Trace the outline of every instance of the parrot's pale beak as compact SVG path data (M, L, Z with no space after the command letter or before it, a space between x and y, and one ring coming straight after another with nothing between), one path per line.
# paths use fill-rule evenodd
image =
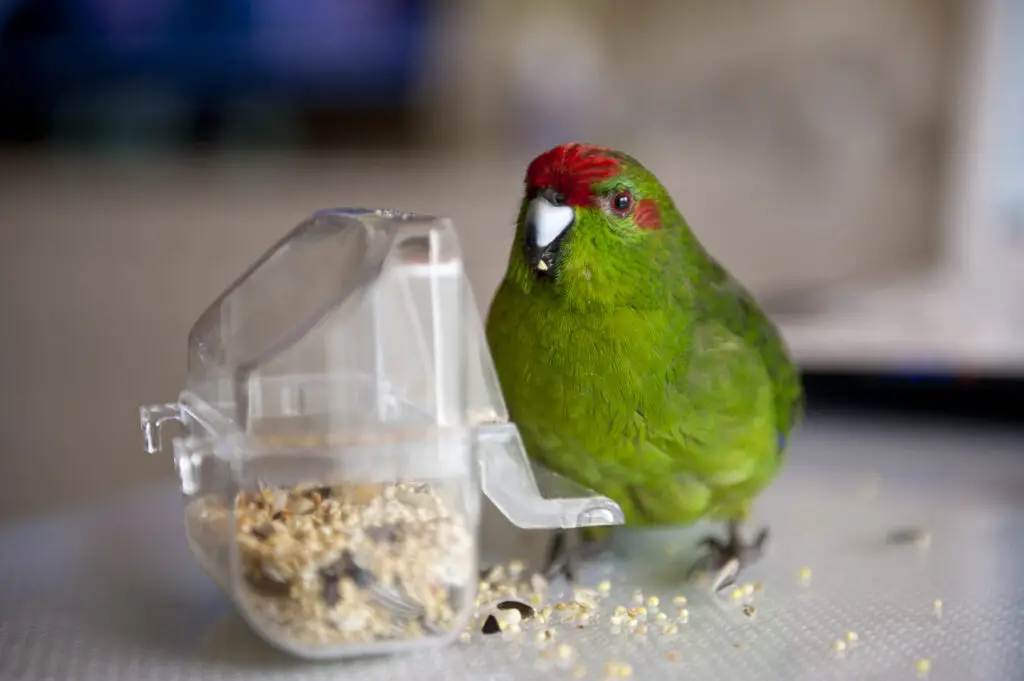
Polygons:
M526 232L525 247L527 262L538 275L554 277L554 271L557 266L559 248L569 227L573 224L575 213L573 208L565 204L556 192L546 191L530 201L527 210L525 221Z

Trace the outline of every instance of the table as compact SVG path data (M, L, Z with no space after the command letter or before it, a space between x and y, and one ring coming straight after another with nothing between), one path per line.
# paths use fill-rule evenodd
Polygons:
M136 490L89 507L0 529L0 679L102 679L309 679L514 681L541 678L603 679L606 661L629 662L633 679L917 679L919 660L930 661L930 679L1024 679L1024 442L1020 434L834 416L810 419L795 439L788 468L756 508L756 524L767 523L774 529L766 557L740 579L764 584L754 597L755 617L748 617L726 597L714 599L703 585L681 583L682 561L662 549L693 534L662 532L621 534L617 554L586 566L584 584L610 579L612 588L587 628L551 625L574 652L571 661L545 660L528 630L518 638L479 635L445 649L356 662L309 663L293 660L263 644L248 630L226 599L196 565L185 543L181 502L174 487ZM669 623L677 617L672 595L688 597L689 621L667 636L651 610L647 634L612 631L608 615L615 604L629 605L635 588L659 597ZM919 527L931 536L930 547L887 544L886 533L898 527ZM841 654L832 647L850 631L858 636ZM489 549L516 541L511 534L489 543ZM798 577L805 566L813 571L809 584Z

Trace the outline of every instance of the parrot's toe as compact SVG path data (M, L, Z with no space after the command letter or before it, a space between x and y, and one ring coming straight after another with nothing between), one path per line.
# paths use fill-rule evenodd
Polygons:
M734 584L737 576L741 570L753 564L762 557L769 533L767 528L762 528L752 542L744 542L740 536L738 524L730 522L729 526L728 537L724 542L719 537L709 536L700 541L700 545L706 548L706 554L693 564L689 572L690 576L700 571L714 572L716 575L713 581L713 590L717 592Z
M554 532L549 547L545 566L541 572L549 582L560 576L564 576L570 584L575 582L578 572L579 564L586 560L591 559L604 552L608 547L608 541L591 539L585 540L580 538L574 543L570 541L570 532L566 530L559 530Z

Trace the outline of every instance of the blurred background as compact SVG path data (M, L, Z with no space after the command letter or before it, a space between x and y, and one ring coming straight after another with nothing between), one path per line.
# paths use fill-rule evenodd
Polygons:
M559 0L0 0L0 400L0 523L102 497L147 481L174 478L172 464L143 455L137 407L174 398L183 386L187 333L200 312L248 265L309 212L334 205L385 206L452 217L461 235L479 304L484 310L503 270L526 162L546 147L573 139L624 148L659 174L706 245L765 302L808 372L812 412L855 400L888 411L914 404L933 413L970 406L978 414L1022 420L1024 409L1024 125L1024 4L1015 0L864 0L831 4L806 0Z

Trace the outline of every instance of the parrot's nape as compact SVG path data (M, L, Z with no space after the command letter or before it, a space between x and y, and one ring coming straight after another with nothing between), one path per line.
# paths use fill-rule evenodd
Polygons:
M799 374L779 333L751 295L701 245L657 178L629 154L574 142L548 150L529 164L507 269L487 315L487 335L506 402L531 457L552 470L617 501L630 525L684 525L706 518L728 521L728 539L707 538L703 568L750 564L760 553L768 535L763 529L749 545L740 540L739 525L749 517L752 500L774 479L784 460L788 439L803 415L804 395ZM600 546L605 529L583 529L582 542L573 549L565 532L555 534L545 572L574 578L574 563Z

